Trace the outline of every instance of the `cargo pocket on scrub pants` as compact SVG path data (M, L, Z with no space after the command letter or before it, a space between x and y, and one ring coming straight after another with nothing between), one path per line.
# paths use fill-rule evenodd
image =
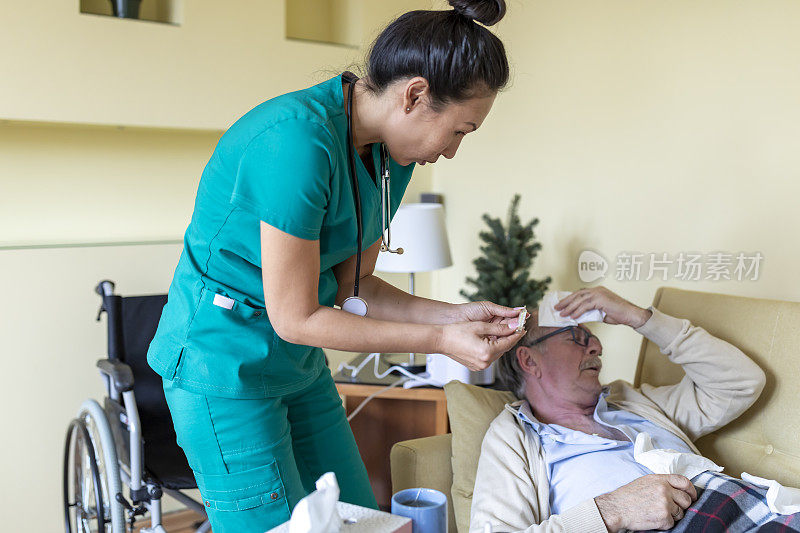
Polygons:
M203 504L207 509L227 512L254 509L260 506L272 506L272 509L264 509L269 512L276 512L285 511L287 519L290 514L283 483L276 462L272 460L269 464L240 472L228 474L202 474L195 472L199 490L203 498Z

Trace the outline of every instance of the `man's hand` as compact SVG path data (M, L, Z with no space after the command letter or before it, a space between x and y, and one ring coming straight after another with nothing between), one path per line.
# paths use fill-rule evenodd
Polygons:
M635 329L643 325L651 316L652 312L635 305L602 286L592 288L581 289L560 300L553 308L560 312L560 316L569 316L574 319L589 311L597 309L606 312L604 322L612 325L622 324L627 325Z
M688 478L678 475L662 475L652 474L641 477L626 485L612 492L599 496L594 499L609 532L614 533L623 528L636 531L653 529L668 530L684 516L684 512L697 498L696 490Z

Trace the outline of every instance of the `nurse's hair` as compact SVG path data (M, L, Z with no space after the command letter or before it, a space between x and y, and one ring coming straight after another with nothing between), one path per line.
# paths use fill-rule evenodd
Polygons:
M454 9L432 11L422 10L407 12L388 25L373 43L367 62L367 88L378 95L397 80L418 76L424 77L429 83L432 107L437 110L452 102L459 102L475 96L487 96L504 88L509 81L509 67L504 46L500 39L485 27L497 24L506 13L505 0L447 0Z

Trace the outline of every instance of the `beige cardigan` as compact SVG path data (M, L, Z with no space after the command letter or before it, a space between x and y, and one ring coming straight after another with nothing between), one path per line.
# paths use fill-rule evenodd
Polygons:
M736 418L755 402L764 387L766 378L764 372L739 349L685 320L674 318L651 307L652 317L636 331L655 343L670 360L681 365L687 375L676 385L654 387L644 383L639 390L620 380L610 383L607 402L644 418L669 430L685 441L695 453L699 453L692 441L723 426ZM472 501L470 524L470 533L482 533L485 522L492 523L493 532L548 533L608 533L593 498L589 499L558 515L550 515L548 475L538 436L532 432L530 438L515 413L525 401L521 400L508 405L492 423L483 440Z

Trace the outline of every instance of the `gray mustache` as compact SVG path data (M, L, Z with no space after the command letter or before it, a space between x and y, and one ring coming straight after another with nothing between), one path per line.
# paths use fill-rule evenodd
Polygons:
M594 356L580 365L580 370L596 367L598 370L602 368L602 362L599 356Z

